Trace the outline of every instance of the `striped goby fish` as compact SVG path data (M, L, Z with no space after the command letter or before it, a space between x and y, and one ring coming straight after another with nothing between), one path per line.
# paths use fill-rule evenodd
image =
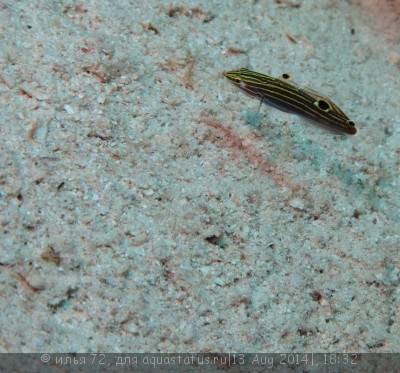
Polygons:
M277 78L273 77L249 70L245 68L228 71L223 74L240 89L249 95L257 97L263 102L286 112L302 116L320 123L337 132L353 135L357 133L357 129L355 125L339 107L328 98L308 88L303 88L298 86L290 80L290 75L286 73Z

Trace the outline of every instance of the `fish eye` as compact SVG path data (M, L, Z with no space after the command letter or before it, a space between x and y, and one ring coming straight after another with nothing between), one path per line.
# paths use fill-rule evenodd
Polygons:
M355 123L352 121L348 121L347 124L353 127L355 127Z
M241 81L240 79L236 78L235 81L235 83L239 84Z

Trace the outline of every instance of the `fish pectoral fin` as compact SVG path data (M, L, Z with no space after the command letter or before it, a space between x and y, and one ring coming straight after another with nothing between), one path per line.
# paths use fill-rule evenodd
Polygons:
M275 103L263 97L262 102L263 103L271 107L279 110L283 112L293 114L293 111L289 109L287 109L283 106L282 105L278 105Z

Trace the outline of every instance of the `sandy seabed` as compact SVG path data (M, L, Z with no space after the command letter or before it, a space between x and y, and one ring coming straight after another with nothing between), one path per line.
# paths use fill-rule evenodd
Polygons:
M400 74L399 3L380 1L382 12L375 11L373 1L296 0L224 1L84 1L3 1L0 5L0 229L0 352L183 352L187 351L296 352L399 352L400 204L400 110ZM357 136L339 136L298 117L263 105L239 91L223 77L222 71L243 67L275 76L289 71L294 81L331 97L358 126Z

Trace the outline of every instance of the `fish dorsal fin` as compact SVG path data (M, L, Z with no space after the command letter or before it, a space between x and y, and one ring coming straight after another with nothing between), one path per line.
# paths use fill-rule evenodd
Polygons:
M296 83L291 80L291 74L287 72L285 72L276 78L276 79L281 81L294 87L298 89L300 88Z
M277 79L284 81L288 83L292 83L291 80L291 74L288 72L286 72L277 77Z
M325 97L318 92L312 89L307 87L303 87L303 91L304 91L310 95L311 97L316 98L314 99L321 98L330 101L327 97Z

